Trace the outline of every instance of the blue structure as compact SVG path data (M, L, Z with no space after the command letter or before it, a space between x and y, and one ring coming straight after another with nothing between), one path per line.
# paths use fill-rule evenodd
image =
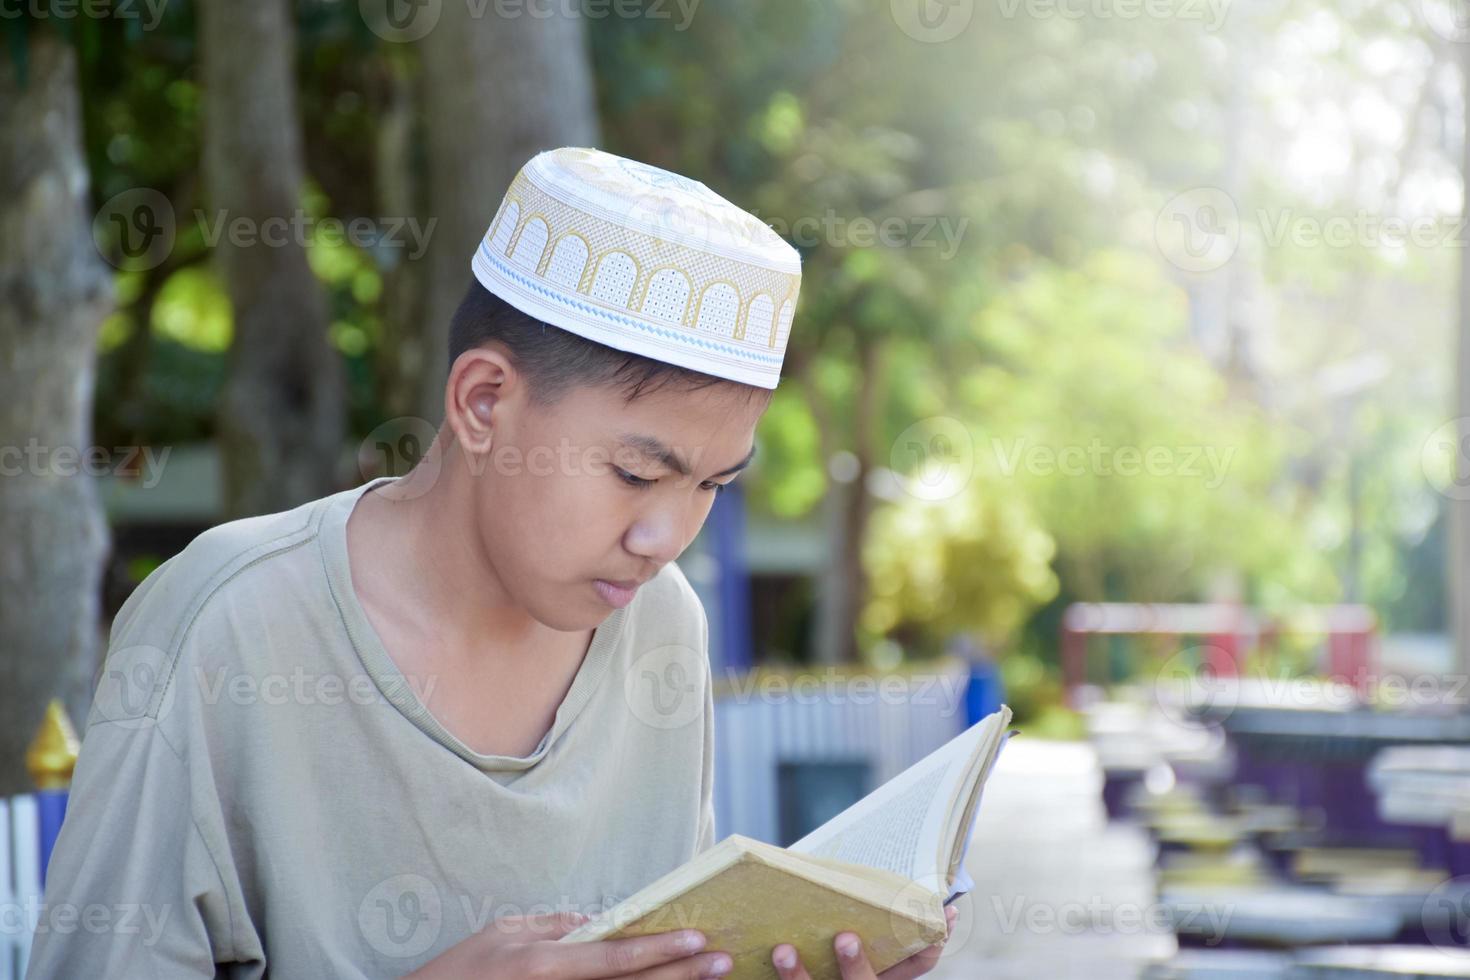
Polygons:
M40 790L35 794L39 827L40 866L41 882L44 887L49 860L61 828L65 815L69 793L68 789Z
M970 680L966 691L966 712L967 726L972 726L989 715L999 710L1004 701L1004 686L1000 671L994 661L984 656L971 660Z
M750 577L745 548L746 532L744 489L737 480L728 486L716 499L706 524L706 532L709 536L709 550L717 569L717 580L714 584L717 610L710 610L712 635L711 645L725 671L745 671L753 665L753 657L750 618Z

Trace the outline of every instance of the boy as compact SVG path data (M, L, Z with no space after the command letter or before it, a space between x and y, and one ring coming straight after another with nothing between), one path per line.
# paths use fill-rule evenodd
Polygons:
M537 155L517 176L472 263L475 278L452 323L444 422L428 455L407 477L380 479L282 513L227 523L206 532L148 577L119 612L78 762L68 815L51 862L29 978L303 977L676 978L727 974L731 958L684 933L589 944L555 943L561 934L714 844L712 693L705 612L674 560L696 536L718 491L752 460L754 430L776 384L801 278L797 254L760 222L689 179L594 150L567 148ZM75 929L81 908L130 909L134 928ZM907 979L933 967L937 946L884 974ZM782 978L806 976L784 945L771 952ZM846 978L872 977L861 954L843 961Z

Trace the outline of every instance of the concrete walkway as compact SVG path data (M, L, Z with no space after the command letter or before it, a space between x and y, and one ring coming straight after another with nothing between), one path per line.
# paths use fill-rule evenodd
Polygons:
M1008 744L986 789L966 866L977 885L974 892L959 901L961 920L938 968L928 976L938 980L1043 980L1078 977L1088 980L1134 980L1145 963L1170 956L1176 948L1172 933L1159 925L1154 897L1149 843L1139 830L1107 825L1100 800L1101 775L1091 749L1084 744L1031 741L1020 735Z

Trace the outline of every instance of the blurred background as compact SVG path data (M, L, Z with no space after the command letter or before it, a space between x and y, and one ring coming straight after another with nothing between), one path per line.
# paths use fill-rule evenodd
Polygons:
M285 508L414 465L440 422L446 326L468 280L468 259L521 163L550 146L593 145L689 175L760 216L802 252L805 284L780 387L758 433L758 456L680 563L709 610L718 690L719 831L791 842L1005 701L1019 727L987 792L968 864L977 884L937 977L1470 976L1470 606L1463 601L1470 558L1470 226L1465 217L1470 3L1442 0L0 0L0 754L0 908L35 892L64 802L68 767L115 611L151 570L212 524ZM20 972L27 930L0 920L0 979Z

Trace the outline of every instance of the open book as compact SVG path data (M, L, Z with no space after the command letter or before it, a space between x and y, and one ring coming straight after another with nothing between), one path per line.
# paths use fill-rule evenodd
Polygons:
M1012 712L1004 706L789 847L783 848L733 834L562 938L561 942L594 941L696 928L708 936L707 951L727 951L735 963L730 980L778 980L770 956L777 944L792 943L813 980L840 980L840 971L831 945L839 932L852 931L861 936L870 962L877 973L947 937L944 905L974 886L962 869L982 790L1007 735Z

